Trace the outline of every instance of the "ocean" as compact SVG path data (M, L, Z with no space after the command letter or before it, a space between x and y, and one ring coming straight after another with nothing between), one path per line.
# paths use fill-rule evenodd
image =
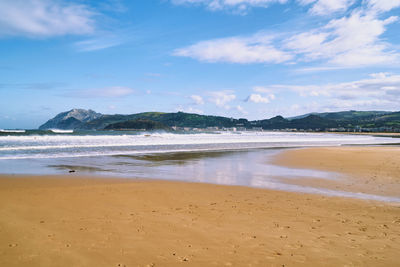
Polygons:
M44 175L57 174L80 175L95 175L147 179L158 179L258 187L300 192L371 199L400 202L400 198L394 198L292 185L285 183L285 179L315 178L336 179L340 174L320 171L279 167L269 163L270 158L284 149L315 146L372 145L396 143L394 138L373 136L317 133L255 132L224 132L202 133L152 133L129 131L89 131L84 132L27 130L16 132L0 132L0 174L21 174Z

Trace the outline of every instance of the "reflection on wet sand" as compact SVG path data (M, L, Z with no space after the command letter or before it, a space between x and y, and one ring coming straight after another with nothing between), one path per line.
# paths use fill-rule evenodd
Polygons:
M101 157L75 158L63 159L62 163L55 163L47 165L48 168L61 170L75 169L78 174L96 174L128 177L133 178L167 180L177 180L191 182L197 182L228 185L235 185L266 188L278 190L320 194L325 195L400 202L400 198L395 198L341 191L304 185L297 185L291 181L295 179L319 179L332 180L345 178L338 173L314 170L290 168L274 165L269 162L273 157L283 149L250 149L252 150L224 151L189 152L160 153L141 155L125 155Z
M135 155L115 155L114 158L128 158L136 160L158 163L158 165L180 165L187 164L196 160L200 160L204 158L216 158L226 156L233 153L237 153L239 151L230 150L232 151L208 151L184 152L162 153L149 154Z
M89 172L108 172L109 170L97 167L88 166L72 165L49 165L48 167L54 168L59 170L70 171Z

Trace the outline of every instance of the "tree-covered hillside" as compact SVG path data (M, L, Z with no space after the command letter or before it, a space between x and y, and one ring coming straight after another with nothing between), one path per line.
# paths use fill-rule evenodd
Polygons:
M242 129L249 129L280 130L286 129L297 130L332 131L338 130L341 131L400 131L400 112L372 111L349 111L322 113L313 113L290 118L285 118L278 116L268 119L252 121L245 119L237 119L219 116L202 115L180 112L173 113L153 112L149 112L126 115L117 114L115 115L104 115L90 111L75 109L71 111L62 113L51 119L39 128L46 129L49 127L63 129L93 130L114 129L143 129L150 130L155 129L187 128L197 128L204 129L209 127L226 128L230 128L234 127Z
M135 119L137 120L131 120L110 124L103 129L108 130L171 130L171 128L159 122L157 122L149 120L139 119Z

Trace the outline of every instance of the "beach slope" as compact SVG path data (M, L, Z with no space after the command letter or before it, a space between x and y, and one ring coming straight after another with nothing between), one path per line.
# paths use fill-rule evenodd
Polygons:
M54 177L12 177L2 176L0 180L0 266L229 266L336 266L340 265L357 266L398 266L400 262L400 210L398 205L385 203L293 193L241 187L176 182L118 179Z

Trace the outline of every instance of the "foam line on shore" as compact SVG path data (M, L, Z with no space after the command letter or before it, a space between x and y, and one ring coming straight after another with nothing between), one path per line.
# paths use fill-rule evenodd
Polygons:
M368 200L393 203L400 203L400 197L381 196L379 195L362 193L360 192L352 192L336 190L322 188L318 188L307 186L302 186L282 183L270 182L260 182L257 187L259 187L273 190L277 190L281 191L303 193L312 194L316 194L331 197L342 197L355 199Z

